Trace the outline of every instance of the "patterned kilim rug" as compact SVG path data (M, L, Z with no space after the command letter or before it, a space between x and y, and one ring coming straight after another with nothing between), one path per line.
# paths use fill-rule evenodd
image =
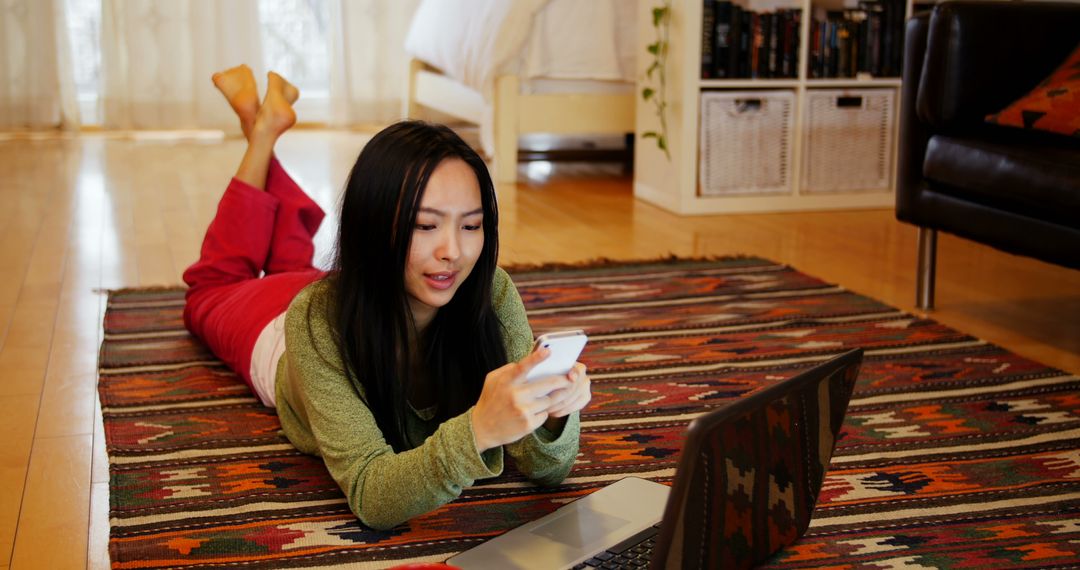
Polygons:
M468 490L459 500L386 533L369 530L356 521L318 459L298 453L281 434L275 413L260 406L240 382L182 328L182 290L129 290L110 295L100 358L100 390L110 464L111 556L115 568L182 567L270 568L345 565L364 568L443 559L629 474L670 483L687 422L705 410L744 396L853 346L866 348L865 363L809 533L773 560L776 567L1075 567L1080 559L1080 380L929 320L921 319L764 259L735 258L726 260L599 263L589 267L548 267L514 271L535 332L580 327L592 338L584 357L593 378L594 398L583 417L582 452L567 482L551 490L535 489L512 472Z

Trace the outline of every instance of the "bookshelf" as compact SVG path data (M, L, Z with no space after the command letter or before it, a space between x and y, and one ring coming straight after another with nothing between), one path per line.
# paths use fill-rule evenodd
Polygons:
M640 99L641 89L657 85L645 75L651 59L639 57L634 186L634 196L679 214L701 214L871 208L893 206L897 151L900 77L898 67L894 76L874 77L863 71L852 77L819 77L810 64L811 19L835 16L842 10L859 8L859 0L740 0L736 2L745 12L795 14L797 38L786 40L796 51L788 67L788 78L745 77L747 64L733 64L741 70L732 78L703 77L702 64L704 0L671 0L668 35L666 98L667 142L670 159L644 133L661 129L654 105ZM663 3L659 0L638 0L638 30L639 54L656 39L651 10ZM727 121L745 108L761 117L735 129ZM900 35L911 8L911 0L893 0L900 11ZM785 174L778 180L772 171L761 180L741 174L772 168ZM857 116L860 121L849 137L843 130L844 121ZM845 168L859 175L844 179ZM877 174L866 177L871 168Z

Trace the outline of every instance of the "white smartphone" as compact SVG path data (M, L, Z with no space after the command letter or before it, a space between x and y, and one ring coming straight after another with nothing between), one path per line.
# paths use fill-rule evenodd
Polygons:
M533 350L535 351L541 348L547 348L551 351L548 357L532 369L526 376L527 381L549 376L568 374L582 352L588 338L582 330L568 330L543 334L536 339Z

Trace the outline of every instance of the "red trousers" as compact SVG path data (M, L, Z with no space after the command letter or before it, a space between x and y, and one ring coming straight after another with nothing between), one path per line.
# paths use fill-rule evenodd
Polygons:
M252 387L250 374L252 350L260 333L268 323L285 311L296 294L307 285L324 275L312 265L314 246L312 239L324 217L322 209L302 191L274 158L269 169L265 192L233 178L220 201L217 212L204 237L200 259L185 271L183 278L188 285L184 315L185 326Z

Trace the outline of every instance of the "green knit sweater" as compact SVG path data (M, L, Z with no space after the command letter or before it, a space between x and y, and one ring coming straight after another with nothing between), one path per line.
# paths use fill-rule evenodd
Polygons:
M520 472L540 485L556 485L567 476L578 450L580 425L577 412L571 415L559 435L540 427L531 435L511 444L481 453L477 452L471 422L471 409L438 425L431 408L406 414L406 437L415 447L397 454L385 440L370 410L347 376L323 309L331 291L323 279L302 290L290 305L285 318L286 351L277 365L276 406L285 436L301 451L320 456L347 498L350 509L364 524L377 529L388 529L449 502L477 480L498 476L503 471L503 453L510 455ZM504 330L503 337L509 360L518 361L531 351L532 335L521 299L507 272L497 269L493 282L493 304Z

